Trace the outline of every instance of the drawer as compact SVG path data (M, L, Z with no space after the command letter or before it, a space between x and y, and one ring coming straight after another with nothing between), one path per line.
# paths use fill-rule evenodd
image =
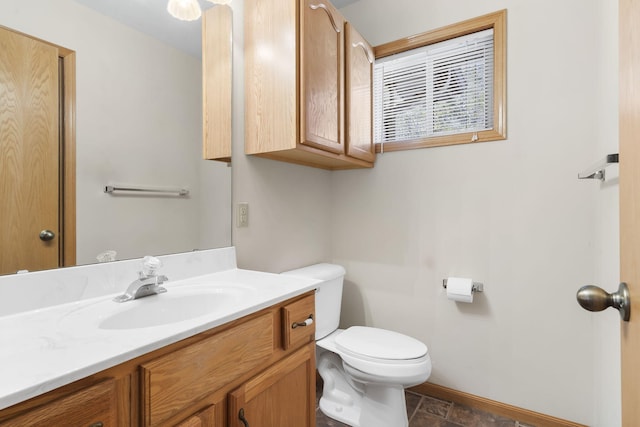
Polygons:
M223 387L270 358L274 351L274 317L270 312L263 315L147 363L141 365L142 393L142 417L145 426L158 425L181 410Z
M290 348L296 348L315 339L315 300L314 293L285 306L282 308L283 330L283 348L286 350Z
M1 426L10 426L14 427L31 426L87 426L116 427L118 423L118 407L116 385L115 380L107 380L59 399L30 411L25 414L0 423Z

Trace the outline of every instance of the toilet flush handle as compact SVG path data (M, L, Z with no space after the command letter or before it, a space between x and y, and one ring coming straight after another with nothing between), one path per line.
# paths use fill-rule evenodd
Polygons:
M313 314L310 314L308 318L303 322L296 322L292 323L291 328L294 329L298 327L302 327L309 326L312 324L313 324Z

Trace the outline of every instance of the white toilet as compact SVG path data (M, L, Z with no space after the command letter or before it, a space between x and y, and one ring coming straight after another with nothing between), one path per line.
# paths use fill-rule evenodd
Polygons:
M342 266L329 264L318 264L282 273L321 280L317 289L315 306L316 310L316 366L324 382L323 394L320 400L320 408L327 416L354 427L408 427L404 389L425 382L431 373L431 362L426 345L415 339L395 332L376 328L356 326L343 330L338 328L345 271Z

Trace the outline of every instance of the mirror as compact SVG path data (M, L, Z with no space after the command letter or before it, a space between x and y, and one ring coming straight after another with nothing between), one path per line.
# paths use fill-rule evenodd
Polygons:
M0 4L0 25L72 50L76 53L76 265L94 263L101 252L116 250L118 260L139 257L148 254L158 255L231 245L231 169L226 163L202 160L202 80L200 52L201 21L186 22L170 17L166 11L166 0L133 1L129 0L3 0ZM187 188L189 197L132 194L114 195L103 192L107 185L162 188ZM203 9L213 4L203 1Z

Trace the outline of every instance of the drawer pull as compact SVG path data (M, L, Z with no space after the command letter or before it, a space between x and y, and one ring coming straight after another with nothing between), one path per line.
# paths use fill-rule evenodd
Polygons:
M313 316L312 314L303 322L294 322L291 326L292 329L294 329L298 327L304 327L313 324Z
M243 423L244 427L250 427L249 424L244 415L244 410L242 407L239 411L238 417L241 422Z
M96 422L89 425L89 427L102 427L104 426L103 422L99 422L101 421L97 422Z

